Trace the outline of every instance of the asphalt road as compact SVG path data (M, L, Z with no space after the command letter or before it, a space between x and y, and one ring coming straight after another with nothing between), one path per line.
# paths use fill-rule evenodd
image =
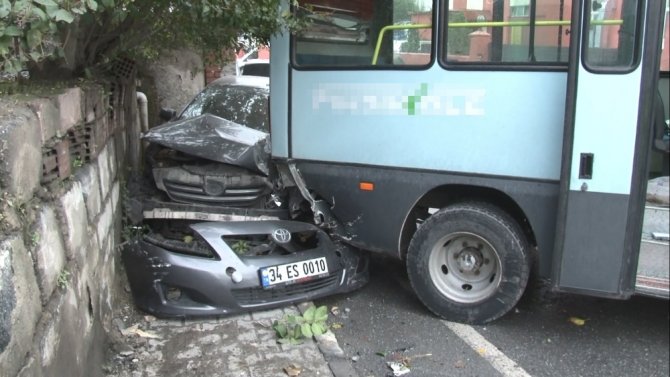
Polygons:
M370 283L362 289L350 294L331 297L317 301L317 305L337 306L340 314L330 316L330 322L340 324L342 328L334 330L341 346L361 377L394 375L386 362L405 359L411 371L407 376L627 376L670 376L669 360L670 316L668 301L641 297L635 297L625 302L549 292L540 282L534 280L515 310L488 326L462 326L465 331L481 335L484 340L473 340L452 329L456 326L434 316L423 307L412 291L402 264L391 260L373 258ZM571 322L570 317L586 320L581 326Z

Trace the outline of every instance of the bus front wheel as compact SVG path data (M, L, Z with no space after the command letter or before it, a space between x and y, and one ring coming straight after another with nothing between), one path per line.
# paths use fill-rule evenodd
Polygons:
M451 321L474 324L482 324L495 320L511 310L521 297L528 281L531 261L526 239L519 226L507 213L492 205L474 202L457 204L441 209L426 220L418 229L410 242L407 258L408 275L414 291L427 308L437 315Z

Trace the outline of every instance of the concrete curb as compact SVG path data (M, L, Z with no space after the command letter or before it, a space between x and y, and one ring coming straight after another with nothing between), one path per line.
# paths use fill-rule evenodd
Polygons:
M339 344L335 335L329 329L327 333L315 337L318 347L326 360L331 371L335 377L359 377L358 373L355 370L346 356ZM301 303L296 305L302 315L310 306L315 306L312 301Z

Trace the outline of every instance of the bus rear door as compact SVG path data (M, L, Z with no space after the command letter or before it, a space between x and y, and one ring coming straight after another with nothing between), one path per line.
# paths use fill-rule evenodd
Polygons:
M554 284L559 290L625 299L634 293L644 210L651 124L658 79L662 17L665 13L664 1L615 1L587 0L579 2L583 5L575 8L573 18L577 24L573 23L567 93L563 155L554 265Z

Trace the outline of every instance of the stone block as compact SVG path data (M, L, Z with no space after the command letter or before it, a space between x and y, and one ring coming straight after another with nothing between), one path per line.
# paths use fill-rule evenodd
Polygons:
M80 182L86 206L89 222L93 222L100 212L102 204L100 188L100 184L97 165L93 164L87 164L77 171L76 176L76 180Z
M105 115L106 108L104 104L103 89L99 86L90 86L85 89L84 96L84 113L86 116L86 123L91 122L97 119L103 119Z
M114 314L113 296L118 288L119 286L115 268L114 253L109 254L105 254L99 269L98 274L99 289L98 294L98 311L101 324L106 331L111 331L112 327L112 321ZM106 244L111 246L111 241Z
M97 357L93 356L97 352L101 352L103 339L100 332L93 331L95 326L88 308L88 296L84 287L83 292L78 288L78 278L73 276L67 288L50 302L46 311L49 312L43 318L41 325L35 335L43 373L47 376L66 376L89 375L94 373L86 373L94 368L99 368L99 365L92 365Z
M112 187L112 193L110 198L111 200L112 206L115 216L115 217L120 214L116 213L119 208L120 190L120 185L119 180L115 181Z
M160 77L164 79L155 81L157 88L159 106L164 107L178 109L188 104L192 97L202 89L205 81L202 59L200 55L189 49L182 49L173 51L160 57L156 62L149 67L150 73L155 77Z
M25 364L22 368L17 375L17 377L41 377L43 376L42 372L41 367L37 361L36 356L39 358L37 355L31 355L27 360Z
M117 164L117 168L120 169L125 166L126 162L126 152L127 148L126 143L127 143L126 139L126 135L125 129L121 132L120 132L116 138L116 144L117 152L116 150ZM127 173L127 171L119 171L118 174L123 174Z
M60 111L60 130L63 134L72 127L82 122L83 119L82 114L82 96L81 89L77 88L68 88L61 94L56 99L58 107Z
M113 210L111 200L107 200L104 209L100 215L97 222L96 227L96 232L99 242L100 247L101 251L105 246L105 244L110 235L112 235L112 227L114 223L113 214Z
M100 197L104 200L106 199L109 192L111 183L109 165L108 149L105 147L98 156L97 161L98 172L100 177L100 187L102 196Z
M33 336L41 310L40 293L37 285L32 262L21 238L16 236L0 243L0 369L3 375L12 376L17 374L23 365L26 357L33 343Z
M113 181L116 177L117 171L116 150L115 141L116 137L111 137L107 144L106 150L107 150L109 158L109 162L110 176Z
M58 277L65 265L66 260L64 247L60 232L59 224L53 209L49 207L44 207L39 215L37 231L31 236L35 237L30 242L37 242L34 259L35 257L38 284L40 288L43 303L46 303L56 287Z
M30 199L40 183L42 172L42 149L40 127L34 114L25 106L18 106L14 105L12 109L0 115L0 186L4 187L6 192L14 196L21 202Z
M40 127L42 144L57 136L62 136L60 130L60 114L58 109L52 100L47 98L39 98L31 101L28 105L35 115Z
M78 250L84 248L87 242L88 234L88 218L81 182L75 181L70 189L60 199L60 203L62 216L65 221L66 229L65 240L66 254L69 258L73 258Z
M81 256L85 257L85 261L84 265L89 268L88 272L89 272L91 278L97 277L98 273L98 264L100 261L100 253L101 255L100 244L96 232L90 232L90 237L88 238L87 245L81 252ZM79 255L76 257L79 258Z

